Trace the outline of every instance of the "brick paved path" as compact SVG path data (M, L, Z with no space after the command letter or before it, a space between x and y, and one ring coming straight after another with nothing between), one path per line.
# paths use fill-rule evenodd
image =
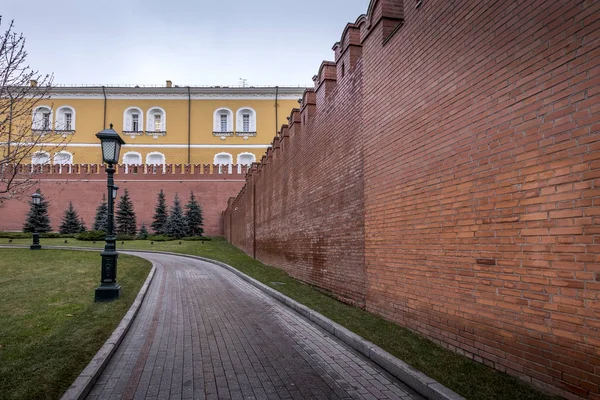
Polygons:
M156 275L135 321L110 363L91 391L88 399L356 399L409 399L421 398L324 331L224 268L194 259L156 254L142 255L157 265Z

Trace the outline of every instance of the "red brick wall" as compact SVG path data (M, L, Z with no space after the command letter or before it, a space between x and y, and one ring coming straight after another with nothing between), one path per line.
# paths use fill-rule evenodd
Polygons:
M568 398L600 398L600 45L600 1L500 1L494 2L425 0L418 10L413 0L372 0L368 14L347 27L339 44L334 47L336 63L323 63L316 80L315 106L311 105L312 92L306 92L302 113L292 113L292 123L281 132L296 131L274 155L249 174L246 191L230 204L226 237L263 261L283 268L296 276L365 306L370 311L412 329L460 353Z
M335 81L336 69L323 66L323 78L316 91L305 93L302 110L294 110L290 116L290 125L284 127L280 137L275 138L273 146L257 169L253 170L245 189L230 206L230 212L225 215L225 229L230 241L261 261L284 269L297 278L331 291L348 301L363 305L365 290L364 274L363 191L362 151L356 136L360 119L360 73L348 74L337 86ZM338 102L325 112L312 116L315 106L325 102L326 94L333 95L339 91ZM311 120L308 125L301 122L305 119ZM348 114L350 109L356 109L356 113Z
M178 166L168 165L164 173L160 167L155 174L139 166L134 174L133 168L126 172L122 165L115 177L115 184L119 187L118 197L128 190L134 206L138 227L144 222L149 231L157 200L157 194L161 188L165 193L168 207L172 205L174 196L177 192L183 207L186 204L192 190L203 210L205 235L222 235L221 218L222 211L227 205L227 199L239 192L244 183L244 174L237 174L237 168L233 167L232 174L220 174L216 171L212 171L209 166L197 166L192 172L190 166ZM51 174L47 166L43 174L36 176L39 182L31 191L38 187L49 202L49 214L53 230L58 231L65 211L70 200L84 221L88 229L92 228L97 206L100 204L103 194L107 193L107 178L104 167L96 165L72 166L71 174L64 166L61 172L55 167ZM5 201L0 208L0 231L21 231L28 211L28 195L21 200ZM118 204L118 198L115 202L115 211Z

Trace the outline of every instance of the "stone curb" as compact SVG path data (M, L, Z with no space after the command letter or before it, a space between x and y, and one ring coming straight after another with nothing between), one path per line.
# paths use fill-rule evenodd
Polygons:
M90 391L93 385L102 373L131 326L133 321L139 310L155 274L156 268L154 264L147 278L131 306L115 330L70 387L62 396L60 400L75 400L84 399Z
M125 252L136 252L159 253L197 259L218 265L232 272L236 275L305 317L372 361L420 394L431 400L466 400L463 397L374 344L317 312L305 306L225 263L199 256L159 251L133 250L121 250Z

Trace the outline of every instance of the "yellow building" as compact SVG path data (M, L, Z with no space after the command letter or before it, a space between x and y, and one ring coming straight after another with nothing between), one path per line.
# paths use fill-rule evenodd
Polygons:
M259 161L281 125L285 124L292 108L296 108L305 88L298 87L180 87L167 80L166 87L106 87L102 86L64 87L52 87L50 97L38 103L32 113L31 119L33 135L39 141L32 155L31 163L73 164L102 163L98 140L96 133L112 124L114 129L120 133L126 144L121 151L121 164L248 164L254 161ZM55 148L53 144L60 139L66 142L64 148Z

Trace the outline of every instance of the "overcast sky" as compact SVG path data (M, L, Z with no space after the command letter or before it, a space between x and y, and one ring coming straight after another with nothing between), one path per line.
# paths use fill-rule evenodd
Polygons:
M23 33L27 39L28 63L42 73L54 73L54 84L163 84L168 79L179 85L234 85L240 83L239 78L247 79L247 85L310 85L322 60L333 60L332 46L340 37L345 25L367 11L369 0L155 0L55 0L50 2L38 0L3 0L0 10L3 19L1 28L4 32L10 20L15 20L15 31Z

